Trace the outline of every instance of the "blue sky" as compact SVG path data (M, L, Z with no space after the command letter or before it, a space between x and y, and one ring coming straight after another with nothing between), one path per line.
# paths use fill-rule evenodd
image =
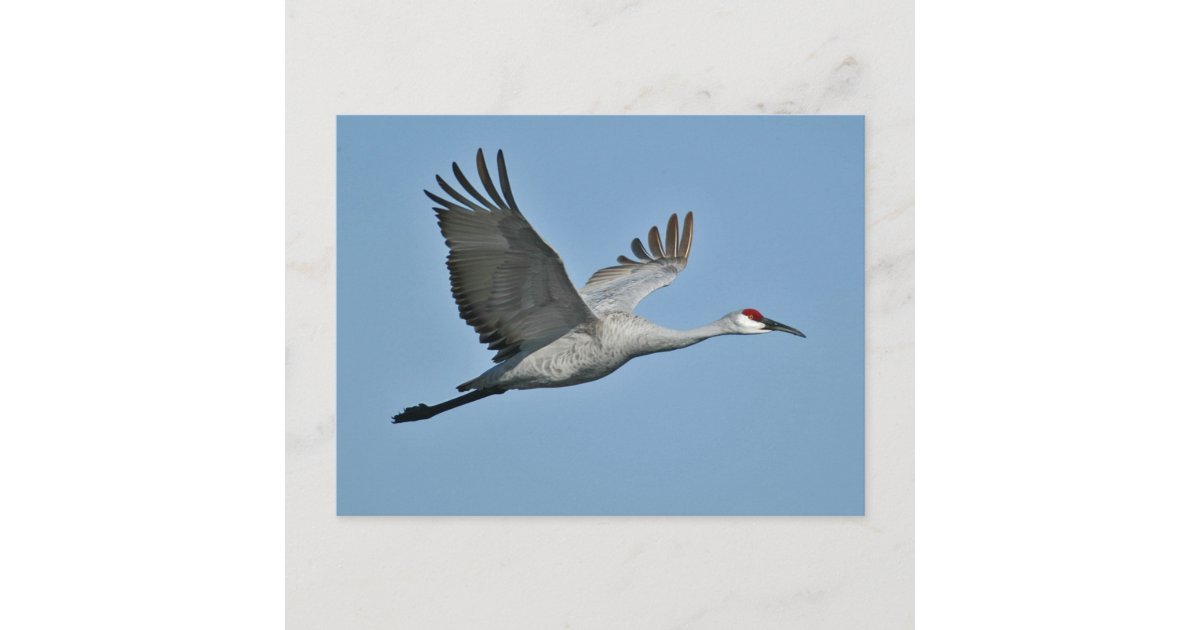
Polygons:
M343 116L338 118L338 513L342 515L848 515L863 514L863 117L854 116L794 117L436 117ZM445 247L424 189L436 190L435 174L452 180L450 165L456 160L474 181L474 153L482 146L495 176L494 151L504 149L515 198L533 227L559 252L575 285L628 250L629 241L676 212L695 212L695 240L688 268L671 285L649 296L635 312L664 326L690 329L737 309L752 308L807 333L806 339L780 333L718 337L686 349L635 359L605 379L573 387L509 392L455 409L429 420L393 425L389 417L418 402L434 404L458 395L453 387L491 367L491 354L458 314L449 289Z

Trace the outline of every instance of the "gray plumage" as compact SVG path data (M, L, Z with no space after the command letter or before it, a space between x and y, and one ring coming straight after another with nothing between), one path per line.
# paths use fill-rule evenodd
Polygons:
M657 226L650 228L645 245L635 237L630 247L637 260L619 255L618 264L597 270L578 291L571 283L560 256L536 232L518 208L511 190L503 151L497 154L500 189L495 188L481 149L476 154L476 167L484 193L479 192L455 162L451 167L461 191L437 175L436 181L448 199L425 190L434 203L439 225L450 251L447 261L453 295L461 315L495 354L496 366L457 388L478 391L432 407L417 405L394 417L395 423L423 419L465 403L508 390L568 386L601 378L635 357L684 347L714 336L728 334L754 334L779 330L803 336L799 331L765 318L753 309L732 312L710 324L686 331L668 330L636 315L632 311L648 294L671 283L687 265L693 242L693 214L686 213L681 231L677 214L667 221L665 242Z
M665 249L660 239L657 227L652 227L648 237L653 255L647 254L640 240L635 237L630 248L640 260L634 261L624 256L618 256L618 265L603 268L594 273L580 290L580 296L596 315L617 312L630 312L650 293L671 283L678 274L686 267L691 248L693 233L693 215L689 211L685 217L682 238L678 234L678 217L674 214L669 218L667 231L668 237Z

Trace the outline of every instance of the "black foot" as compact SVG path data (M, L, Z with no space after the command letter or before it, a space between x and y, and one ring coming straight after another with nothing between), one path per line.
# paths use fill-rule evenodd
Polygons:
M392 423L398 423L427 419L435 415L431 407L424 404L420 404L416 406L407 408L401 413L393 416Z

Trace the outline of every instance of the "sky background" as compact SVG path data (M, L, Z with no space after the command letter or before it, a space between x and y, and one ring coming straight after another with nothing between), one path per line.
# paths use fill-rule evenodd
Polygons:
M439 117L343 116L338 118L338 424L338 515L857 515L863 513L864 340L863 291L864 125L860 116L640 117ZM436 191L435 174L453 181L451 162L457 161L478 188L473 155L482 146L496 178L495 151L503 148L515 199L532 225L561 256L575 285L628 250L630 240L677 213L695 212L695 238L688 268L670 286L650 295L635 312L663 326L684 329L708 323L735 309L751 308L807 333L806 339L780 333L712 338L689 348L635 359L602 380L566 388L514 391L460 407L428 420L392 425L391 416L416 403L436 404L459 395L453 388L492 366L489 352L456 311L445 266L446 249L424 189Z

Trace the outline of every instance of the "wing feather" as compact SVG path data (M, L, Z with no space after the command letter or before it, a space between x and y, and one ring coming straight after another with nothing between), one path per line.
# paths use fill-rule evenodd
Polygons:
M635 261L625 256L618 257L618 265L601 269L595 272L580 291L580 295L592 311L599 314L621 311L631 312L641 300L654 291L670 284L678 274L686 267L691 249L693 233L693 215L690 211L685 216L682 236L679 232L678 216L673 214L667 222L667 241L664 249L657 226L651 228L648 236L650 255L646 252L640 240L635 238L631 245L632 252L641 260Z
M686 260L690 254L693 236L693 216L690 211L685 217L683 232L681 239L681 249L679 256Z
M497 157L504 196L503 200L488 174L481 149L476 160L481 182L490 199L486 198L470 183L456 163L452 167L458 182L475 201L470 200L437 176L438 184L457 204L425 190L425 194L441 207L435 207L439 226L450 250L447 260L452 292L462 318L475 329L481 342L497 352L492 360L500 362L522 351L536 349L595 317L571 283L560 257L536 232L516 207L501 153Z
M457 164L452 162L452 169L457 180L462 187L473 197L486 207L486 211L496 211L500 209L481 195L471 184ZM445 190L449 193L451 192L441 180L439 175L439 182ZM485 208L481 208L473 205L472 207L478 211L485 211Z
M662 242L659 230L657 226L653 226L649 231L648 238L651 252L655 258L663 258L664 254Z
M678 218L676 214L672 214L668 221L667 228L665 248L666 257L671 258L676 257L678 242Z
M514 199L508 179L506 165L502 151L498 151L497 157L497 161L501 182L501 186L505 200L509 209L519 212L518 207Z
M462 207L477 211L487 211L487 209L471 201L456 190L440 176L435 176L440 188L459 203L461 208Z
M634 238L631 244L631 249L636 256L643 261L650 261L652 258L643 245L639 238Z
M482 149L479 149L476 158L477 167L480 177L485 188L489 194L501 207L505 207L503 202L494 185L488 172ZM503 159L498 153L498 160Z

